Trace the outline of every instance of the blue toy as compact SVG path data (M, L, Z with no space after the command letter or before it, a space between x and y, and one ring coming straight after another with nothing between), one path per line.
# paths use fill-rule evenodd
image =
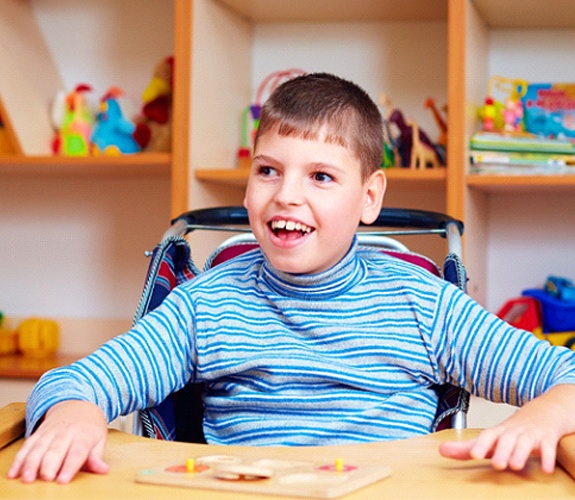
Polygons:
M92 148L92 154L97 155L104 155L115 156L123 154L130 154L139 152L141 148L136 141L133 136L136 127L133 122L124 117L118 99L122 94L121 90L116 88L111 88L106 95L102 98L100 107L101 111L98 113L96 122L91 136Z

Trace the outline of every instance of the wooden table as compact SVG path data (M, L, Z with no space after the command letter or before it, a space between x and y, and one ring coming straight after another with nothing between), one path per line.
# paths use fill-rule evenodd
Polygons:
M273 496L140 484L134 481L137 471L185 462L188 457L223 454L227 455L276 457L285 460L331 460L341 456L347 464L378 463L388 465L392 470L391 476L347 495L343 499L392 499L415 498L436 499L535 498L558 499L575 497L575 482L566 471L559 467L551 477L541 473L537 459L530 460L525 472L494 472L487 461L460 462L442 458L437 451L442 441L471 437L477 434L477 430L454 431L448 430L426 436L401 441L343 446L278 448L224 447L156 441L111 430L105 456L112 469L105 477L81 472L71 484L65 486L39 481L30 485L6 479L6 472L23 440L18 440L0 450L0 497L14 499L76 499L83 498L98 499L148 499L153 498L219 500L233 499L244 500L295 498L288 496ZM561 441L560 454L562 462L572 467L575 454L575 436L570 436Z

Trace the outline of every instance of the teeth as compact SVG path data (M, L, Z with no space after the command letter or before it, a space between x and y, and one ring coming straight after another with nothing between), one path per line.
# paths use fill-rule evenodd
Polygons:
M313 230L306 225L298 222L293 221L279 220L275 220L271 222L271 226L272 230L283 229L290 231L300 231L304 233L309 233Z

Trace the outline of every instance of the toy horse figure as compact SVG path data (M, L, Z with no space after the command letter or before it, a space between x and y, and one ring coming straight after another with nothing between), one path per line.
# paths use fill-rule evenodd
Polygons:
M389 122L395 124L399 131L399 136L397 142L397 146L403 166L415 166L412 164L413 132L414 134L413 127L407 123L401 111L396 109L391 114L389 118ZM437 154L435 146L424 132L417 127L417 138L418 144L423 144L430 148L434 151L436 158L436 164L444 164L443 160Z
M420 139L421 135L417 122L411 122L412 132L412 144L410 162L410 168L419 168L424 169L428 167L437 168L439 164L436 153L434 148L424 143Z

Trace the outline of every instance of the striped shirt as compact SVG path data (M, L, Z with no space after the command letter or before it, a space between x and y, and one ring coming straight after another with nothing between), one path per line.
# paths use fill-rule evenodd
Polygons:
M451 383L490 400L520 406L558 383L575 383L575 352L537 340L532 334L514 329L487 311L454 286L417 267L371 250L354 246L334 268L316 275L289 275L274 269L259 250L252 251L201 275L175 289L159 307L142 319L131 331L113 339L91 355L67 367L58 368L42 376L27 402L28 433L51 405L66 399L88 400L97 403L109 419L157 404L191 380L206 383L204 430L208 443L252 445L327 445L404 438L429 433L437 406L434 384Z

